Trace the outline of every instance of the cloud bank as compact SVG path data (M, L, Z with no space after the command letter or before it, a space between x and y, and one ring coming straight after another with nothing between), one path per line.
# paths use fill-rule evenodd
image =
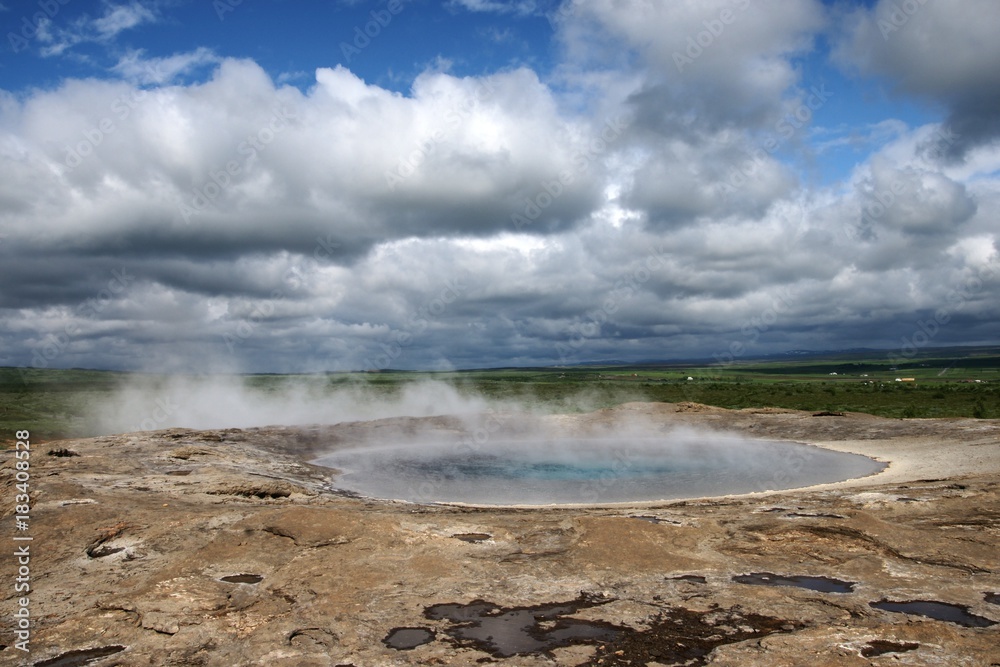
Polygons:
M201 50L162 58L128 50L107 79L67 79L53 87L0 95L0 364L42 367L78 366L156 370L331 371L568 363L597 359L718 358L805 348L900 347L931 317L945 320L926 344L995 342L1000 290L998 247L997 46L983 31L1000 21L996 3L926 4L884 36L895 2L836 16L820 2L701 2L657 4L600 1L564 4L552 17L562 61L545 77L525 65L464 77L428 68L404 95L365 81L344 66L319 68L303 89L276 82L258 63ZM888 137L841 182L816 186L791 159L823 130L812 121L837 92L806 78L798 64L823 38L832 42L831 58L853 76L886 78L895 93L942 105L943 122L917 126L894 122ZM136 6L87 25L94 40L155 19ZM496 12L495 2L461 2L469 11Z

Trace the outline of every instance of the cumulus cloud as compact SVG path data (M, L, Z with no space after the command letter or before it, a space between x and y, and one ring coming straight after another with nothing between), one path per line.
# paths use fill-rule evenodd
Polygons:
M823 26L825 18L821 3L808 1L779 4L720 1L659 3L601 1L573 4L575 11L560 15L568 61L634 72L631 89L611 88L632 119L627 137L641 147L623 184L623 198L629 205L648 212L650 224L667 227L691 223L705 216L728 215L738 210L757 216L794 189L796 180L774 155L778 147L794 142L804 124L788 115L802 107L809 116L826 102L828 94L802 90L793 58L810 50L815 32ZM622 46L631 57L622 58ZM812 107L802 106L808 98Z
M954 233L957 226L969 219L976 211L975 203L964 185L957 183L940 173L923 171L911 168L904 170L894 169L877 160L872 166L872 178L863 195L871 217L883 210L882 217L886 225L910 233Z
M811 51L828 22L819 2L623 3L565 3L554 17L566 59L546 77L525 66L465 77L428 69L403 93L380 87L343 66L318 68L303 87L290 86L252 60L223 57L206 48L167 56L125 50L107 79L68 79L49 89L0 94L0 364L198 370L303 371L460 367L701 356L710 358L807 348L885 345L910 332L916 317L943 306L960 326L943 327L934 343L989 341L1000 288L997 226L999 152L981 140L961 164L946 159L956 144L953 119L914 128L895 118L867 128L878 149L843 182L810 188L784 155L799 150L827 93L801 81L796 58ZM992 75L977 70L958 85L943 75L921 85L874 56L856 66L898 80L901 90L951 101L963 100ZM862 12L843 39L862 37ZM122 14L107 29L130 25ZM494 3L464 3L485 10Z
M1000 43L996 40L994 27L1000 19L1000 5L989 0L973 0L961 3L914 2L902 3L891 0L880 0L873 7L856 9L844 18L845 29L833 56L842 64L867 75L885 77L899 93L917 96L944 104L949 110L946 127L956 138L948 147L950 157L962 157L973 147L995 141L1000 134L1000 69L995 64L1000 61Z
M602 0L580 5L576 21L588 18L601 30L636 53L646 73L646 81L631 99L644 126L676 133L678 121L696 119L695 129L716 129L736 125L742 127L776 121L799 78L790 57L809 51L814 33L823 25L824 15L821 3L810 0L780 3L718 0L655 3ZM569 40L591 38L592 31L569 31ZM570 44L576 50L587 49L585 44Z
M529 70L518 70L477 80L431 72L417 79L408 97L367 84L343 68L318 70L315 85L305 94L290 86L277 87L254 62L225 60L209 81L188 86L169 85L147 90L116 82L72 82L4 108L3 122L11 147L26 151L30 159L9 161L7 226L43 243L66 242L93 254L113 248L141 253L151 249L233 254L277 245L294 252L327 256L363 253L376 243L402 237L457 233L483 236L512 228L511 216L527 209L529 231L571 227L595 207L603 167L588 145L602 127L559 117L550 93ZM560 191L554 201L536 201L547 185ZM76 231L81 223L90 230L83 240ZM558 182L564 171L572 177Z

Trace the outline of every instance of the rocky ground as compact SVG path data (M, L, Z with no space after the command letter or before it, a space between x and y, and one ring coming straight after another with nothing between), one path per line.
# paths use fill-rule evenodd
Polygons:
M381 665L710 665L715 666L1000 665L1000 422L985 420L891 420L862 415L822 416L782 410L729 411L690 404L628 404L614 410L550 418L402 419L332 426L210 431L173 430L36 445L31 458L31 654L18 651L9 629L0 636L0 664L20 665L376 666ZM800 440L870 455L892 463L886 471L871 478L801 490L629 506L553 508L482 508L396 503L335 494L335 473L308 463L319 452L392 434L429 431L457 439L491 422L511 431L539 427L577 434L639 422L665 427L681 423L762 436ZM10 529L0 566L6 627L17 602L13 532L14 456L3 451L4 525Z

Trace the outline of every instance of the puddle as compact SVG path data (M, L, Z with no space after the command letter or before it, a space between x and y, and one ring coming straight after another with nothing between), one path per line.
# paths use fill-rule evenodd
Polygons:
M920 647L918 643L899 643L883 640L871 640L861 651L861 656L866 657L875 657L891 653L900 653L915 650Z
M612 602L613 598L595 598L582 595L578 600L532 606L504 608L483 600L476 600L467 604L438 604L426 608L424 614L428 619L449 621L453 624L443 630L456 644L473 648L501 658L527 654L543 654L553 649L576 644L596 644L595 656L587 665L644 665L651 662L692 667L706 666L713 651L720 646L802 629L806 624L745 612L738 607L727 610L714 605L708 611L697 611L676 607L663 610L641 630L599 621L586 621L566 617L583 610ZM384 641L395 640L399 646L412 647L417 640L430 641L427 628L396 628ZM704 580L697 575L684 575L677 579ZM422 632L400 634L404 630Z
M707 579L703 576L695 575L681 575L679 576L671 577L668 579L678 581L683 581L691 583L703 584L707 583Z
M220 578L220 581L228 583L245 584L255 584L260 583L263 579L262 575L244 573L244 574L229 575Z
M984 600L988 603L1000 605L1000 593L992 592L984 592Z
M707 611L696 611L683 608L670 608L652 620L646 630L623 628L621 636L616 640L599 646L591 662L584 664L616 666L656 664L701 667L708 664L715 649L721 646L751 640L757 641L771 634L790 632L803 628L804 624L741 611L737 608L725 610L716 606Z
M469 543L480 543L492 539L492 535L483 533L462 533L458 534L454 534L450 537Z
M967 627L983 628L995 625L996 622L984 617L971 614L966 607L958 605L933 601L912 601L896 602L885 600L869 603L871 607L885 611L923 616L937 620L951 622Z
M591 601L581 598L575 601L526 607L502 608L486 601L478 600L465 604L438 604L426 608L424 614L429 619L450 621L455 624L443 631L460 644L468 645L497 657L509 657L520 654L539 653L575 644L590 644L610 641L621 635L622 629L609 623L578 620L564 617L586 608L597 606L611 600Z
M413 627L399 627L391 630L387 636L381 641L389 647L398 650L410 650L433 641L436 635L433 631L425 628Z
M118 653L125 650L126 646L116 645L112 645L103 647L70 651L50 659L43 660L34 664L34 667L82 667L102 658Z
M774 586L792 586L820 592L835 593L851 593L854 589L854 582L848 582L826 577L800 576L783 576L770 573L752 573L748 575L739 575L732 577L732 581L743 584Z

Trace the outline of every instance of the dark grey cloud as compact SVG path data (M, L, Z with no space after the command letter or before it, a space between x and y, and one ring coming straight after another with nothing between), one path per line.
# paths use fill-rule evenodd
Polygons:
M628 97L642 126L677 136L678 123L710 133L730 127L760 127L778 120L784 103L793 94L798 77L792 58L811 49L813 36L825 23L823 4L809 0L790 2L726 0L647 3L627 8L612 0L598 0L580 9L604 30L637 54L645 73L643 84Z
M995 34L995 27L1000 21L1000 5L990 0L971 0L959 3L925 2L900 3L893 0L880 0L872 9L858 9L844 17L845 28L834 57L847 67L867 75L883 77L900 93L922 97L944 105L948 111L945 127L948 134L955 139L944 146L943 157L963 158L971 149L994 142L1000 135L1000 47Z

